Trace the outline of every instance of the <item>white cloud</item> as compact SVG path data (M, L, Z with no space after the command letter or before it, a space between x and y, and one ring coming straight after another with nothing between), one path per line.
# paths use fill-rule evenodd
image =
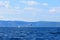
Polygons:
M26 4L30 5L34 5L39 4L38 2L34 1L22 1L20 2Z
M14 8L16 9L20 9L20 8L19 4L16 4Z
M0 7L9 8L10 4L9 5L9 1L0 1Z
M49 9L49 13L60 13L60 7L53 7Z
M16 9L20 9L20 7L18 6L13 7Z
M9 20L9 18L7 18L4 16L0 16L0 20Z
M22 17L17 18L15 17L16 18L11 17L13 18L9 18L4 16L0 16L0 20L11 21L32 21L34 19L28 18L20 18Z
M57 7L56 9L59 14L60 12L60 7Z
M36 8L31 7L28 7L24 8L24 10L34 10Z
M53 8L48 11L51 13L56 13L58 11L54 8Z
M4 4L5 8L9 8L10 6L10 5L9 1L4 1Z
M0 6L4 6L4 5L3 1L0 1Z
M12 9L8 9L4 8L6 9L0 9L0 14L11 14L9 15L16 14L21 14L22 12L22 10Z
M0 16L0 19L3 19L4 17L5 16Z
M43 9L41 9L30 7L26 7L25 9L24 7L24 12L28 12L28 14L32 14L30 15L35 16L40 13L43 13Z
M48 6L48 3L42 3L43 6Z
M31 7L25 7L24 10L28 10L39 11L40 11L41 13L42 9Z

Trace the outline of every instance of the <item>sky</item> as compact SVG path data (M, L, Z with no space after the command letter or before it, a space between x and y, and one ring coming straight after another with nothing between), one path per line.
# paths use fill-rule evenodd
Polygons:
M60 22L60 0L0 0L0 20L4 20L17 21L26 21L30 22L41 21L55 21Z

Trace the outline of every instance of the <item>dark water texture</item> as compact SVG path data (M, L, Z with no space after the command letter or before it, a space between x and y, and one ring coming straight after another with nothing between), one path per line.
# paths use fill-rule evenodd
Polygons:
M0 40L60 40L60 27L19 27L21 28L15 27L0 27Z

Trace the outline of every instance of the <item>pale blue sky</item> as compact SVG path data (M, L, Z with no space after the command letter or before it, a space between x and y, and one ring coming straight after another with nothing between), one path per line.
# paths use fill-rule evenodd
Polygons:
M35 21L56 21L60 22L60 0L0 0L0 20L7 20L16 21L14 20L21 21L30 21L28 22Z

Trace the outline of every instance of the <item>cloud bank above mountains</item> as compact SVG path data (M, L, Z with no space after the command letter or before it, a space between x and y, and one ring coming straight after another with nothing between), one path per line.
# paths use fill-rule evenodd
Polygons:
M59 0L50 0L49 2L48 0L45 1L44 0L2 0L0 1L0 20L17 20L17 21L60 21L60 5L59 5ZM54 4L57 3L57 5ZM52 1L52 2L51 2Z

